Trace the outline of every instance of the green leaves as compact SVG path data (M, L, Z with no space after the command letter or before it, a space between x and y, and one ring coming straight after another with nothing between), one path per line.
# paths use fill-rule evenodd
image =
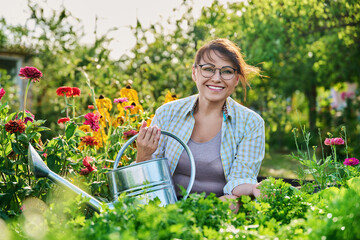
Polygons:
M77 128L77 125L73 122L71 122L66 125L65 135L68 140L73 136Z

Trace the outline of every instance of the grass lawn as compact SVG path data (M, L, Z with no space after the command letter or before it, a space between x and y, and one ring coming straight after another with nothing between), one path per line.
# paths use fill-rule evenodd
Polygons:
M263 160L259 175L259 176L266 177L272 176L273 177L291 178L296 179L298 178L297 173L298 167L302 165L301 164L290 156L291 152L280 152L272 151L270 150L265 156L264 160Z

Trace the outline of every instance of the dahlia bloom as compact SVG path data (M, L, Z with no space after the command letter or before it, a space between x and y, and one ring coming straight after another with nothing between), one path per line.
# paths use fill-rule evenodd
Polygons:
M91 136L87 136L89 135L82 137L81 138L81 142L83 145L90 146L96 146L98 143L95 137Z
M58 124L65 123L71 120L69 119L71 118L66 117L64 118L60 118L57 122Z
M324 142L325 145L342 145L344 144L344 140L341 138L326 138Z
M346 158L343 163L345 165L350 166L354 166L359 164L359 160L355 158Z
M6 93L4 89L2 87L0 90L0 101L5 94Z
M93 171L97 169L96 167L91 165L90 162L94 161L93 160L91 157L87 156L83 159L83 164L86 168L80 170L80 175L86 175Z
M11 120L6 124L5 125L5 130L10 133L14 133L18 132L21 133L25 131L26 127L25 123L20 119L21 120Z
M60 87L56 90L56 94L59 96L64 96L65 93L67 98L68 97L72 96L72 89L71 87L63 86L64 87Z
M38 82L42 76L43 75L41 71L34 67L30 67L26 66L26 67L20 69L19 76L23 78L21 79L28 79L32 81L33 82Z
M96 113L98 114L90 113L88 113L84 116L87 120L82 124L89 125L90 125L90 128L94 131L98 131L99 127L100 128L99 124L100 114Z
M114 99L114 103L119 103L128 102L128 99L126 98L116 98L118 99Z
M73 97L78 96L80 96L81 90L80 89L76 87L72 87L72 95Z

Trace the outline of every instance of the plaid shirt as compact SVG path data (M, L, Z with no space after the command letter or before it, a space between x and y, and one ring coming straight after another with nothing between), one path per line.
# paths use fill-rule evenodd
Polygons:
M223 110L224 118L221 131L221 148L220 153L224 172L227 183L224 188L224 194L232 194L232 190L237 186L244 183L257 183L257 177L265 151L265 140L264 121L258 114L234 101L232 98L228 97L224 105ZM151 125L156 125L163 130L170 132L180 138L184 143L188 143L193 131L195 121L193 114L197 101L197 94L189 97L167 103L157 109ZM158 149L153 153L153 158L166 157L169 161L171 173L173 174L178 163L183 147L174 139L165 135L161 135Z

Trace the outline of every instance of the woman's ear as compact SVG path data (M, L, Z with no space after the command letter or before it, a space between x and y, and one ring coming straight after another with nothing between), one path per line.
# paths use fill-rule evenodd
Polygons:
M196 69L194 64L192 67L192 78L195 83L197 79L196 78Z
M239 82L240 78L240 75L238 73L236 77L236 82L235 86L237 86Z

